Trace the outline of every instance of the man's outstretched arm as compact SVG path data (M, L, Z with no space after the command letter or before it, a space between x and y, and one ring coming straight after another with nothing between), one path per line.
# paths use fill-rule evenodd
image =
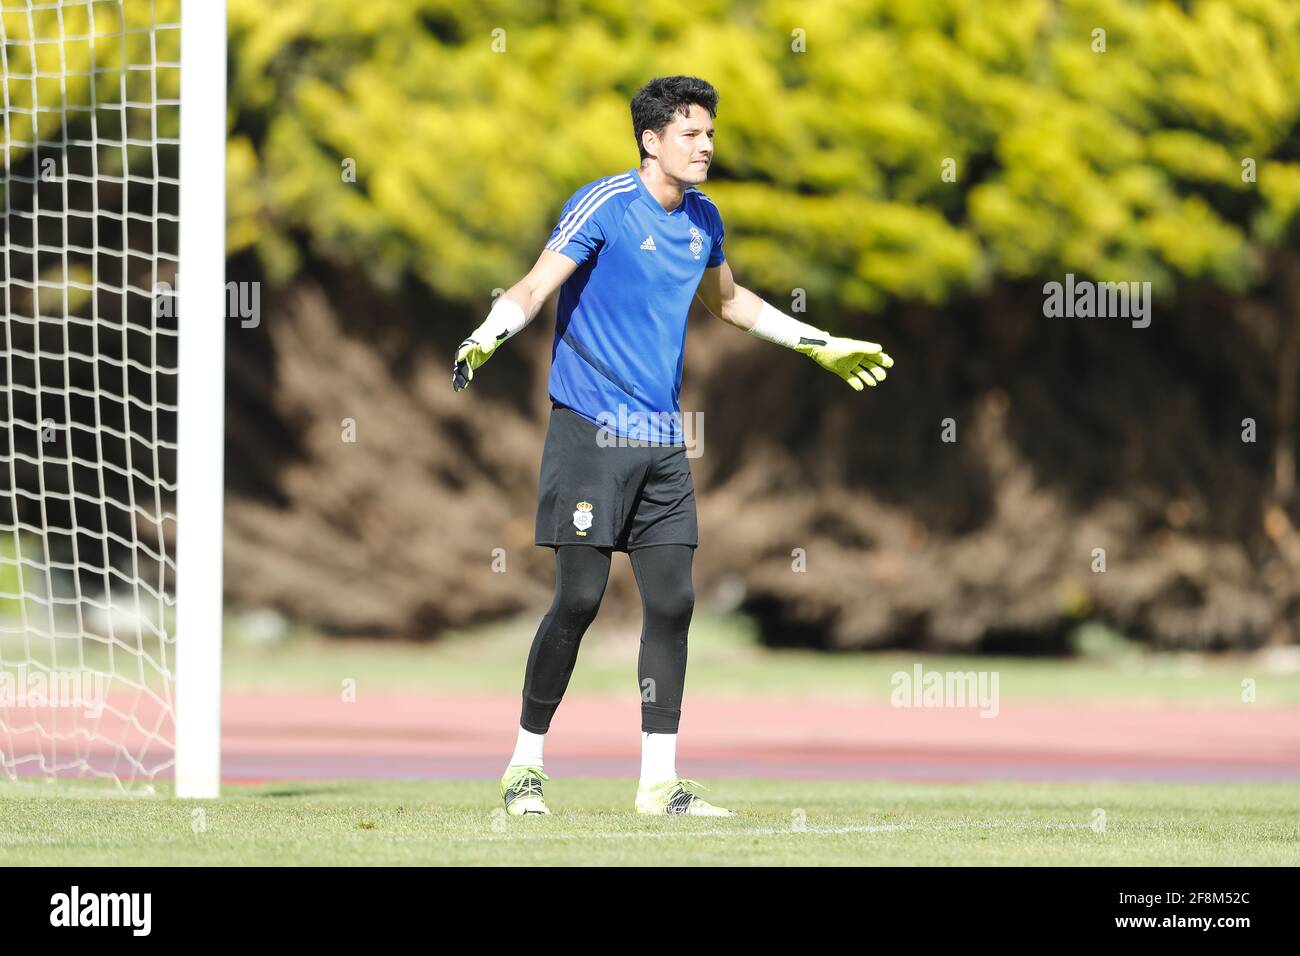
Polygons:
M718 318L762 339L793 349L810 357L824 368L840 376L856 390L874 386L885 379L886 371L894 362L877 343L833 336L781 312L747 289L735 283L728 263L723 261L720 265L706 269L696 294L704 306Z
M565 255L544 249L531 271L498 298L487 318L458 348L453 365L453 387L456 392L466 387L472 379L474 371L488 360L500 344L523 328L534 318L548 298L577 269L577 262Z

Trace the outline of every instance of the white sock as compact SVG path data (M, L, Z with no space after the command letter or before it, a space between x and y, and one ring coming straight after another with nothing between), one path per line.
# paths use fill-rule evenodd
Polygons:
M667 780L677 780L675 765L676 734L642 732L642 741L643 745L640 784L645 785L660 784Z
M520 726L515 750L508 766L530 766L543 767L543 750L545 738L545 734L537 734L529 732Z

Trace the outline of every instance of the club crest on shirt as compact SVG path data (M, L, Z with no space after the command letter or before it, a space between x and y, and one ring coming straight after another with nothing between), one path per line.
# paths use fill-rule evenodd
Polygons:
M585 536L588 529L592 526L593 520L593 505L589 502L585 501L581 501L577 503L575 512L573 514L573 522L579 536Z
M696 227L692 226L689 231L691 236L690 249L695 259L699 259L702 248L703 242L700 232Z

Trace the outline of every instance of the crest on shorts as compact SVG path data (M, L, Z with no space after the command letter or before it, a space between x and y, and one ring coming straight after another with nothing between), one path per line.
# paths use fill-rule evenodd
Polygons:
M593 505L589 502L585 501L581 501L577 503L575 512L573 514L573 522L579 536L585 536L588 529L592 526L593 520Z

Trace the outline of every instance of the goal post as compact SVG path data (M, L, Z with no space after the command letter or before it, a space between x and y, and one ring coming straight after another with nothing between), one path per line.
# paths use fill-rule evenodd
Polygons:
M0 91L3 109L0 359L0 779L104 781L126 792L147 792L171 774L178 797L219 796L222 608L222 455L224 435L226 0L0 0Z
M178 289L179 342L178 411L176 729L175 793L182 798L211 798L220 795L220 699L222 650L224 376L224 337L226 316L225 261L226 0L183 0L181 21L180 202Z

